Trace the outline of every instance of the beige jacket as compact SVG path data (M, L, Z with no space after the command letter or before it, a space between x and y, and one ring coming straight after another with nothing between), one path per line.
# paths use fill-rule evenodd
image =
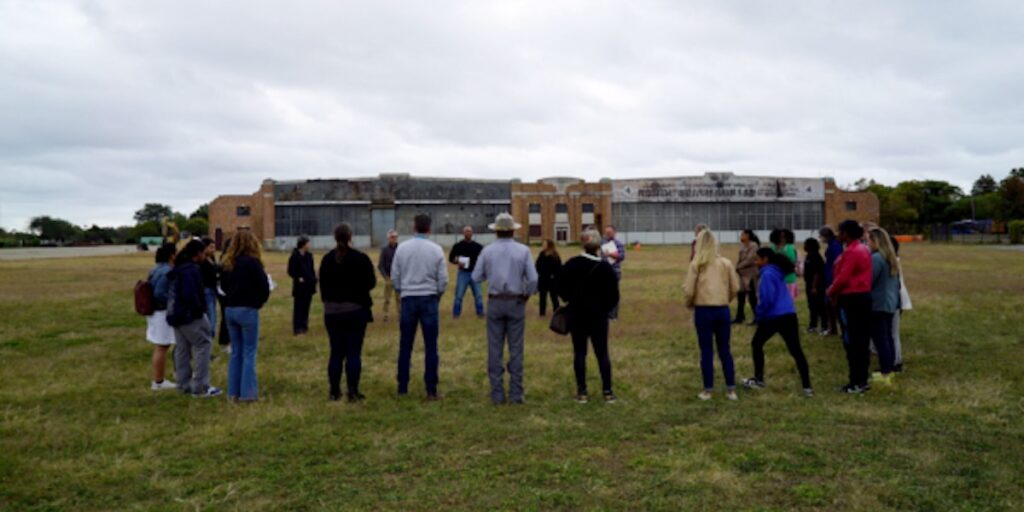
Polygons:
M740 291L747 292L751 281L757 279L759 272L757 265L757 251L760 247L752 241L741 245L736 266L736 270L740 277Z
M696 262L690 262L684 285L684 298L686 306L690 308L697 306L728 306L737 295L739 288L739 277L732 263L729 259L720 256L698 272Z

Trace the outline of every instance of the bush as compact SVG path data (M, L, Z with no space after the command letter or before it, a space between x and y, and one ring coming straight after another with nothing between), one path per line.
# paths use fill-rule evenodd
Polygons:
M1010 238L1012 244L1020 244L1024 243L1024 220L1016 220L1008 222L1008 227Z

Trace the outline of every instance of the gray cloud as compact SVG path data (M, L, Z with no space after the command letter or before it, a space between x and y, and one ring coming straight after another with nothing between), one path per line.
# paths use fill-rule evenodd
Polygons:
M673 2L302 2L297 6L268 1L204 2L39 2L0 0L0 226L24 228L30 216L52 213L80 223L125 224L141 204L158 200L187 212L218 194L252 192L263 178L346 177L400 171L423 175L537 178L554 174L588 178L688 174L711 170L835 177L842 184L865 176L889 183L912 178L946 179L966 188L980 172L1000 175L1024 162L1024 107L1017 92L1024 81L1022 26L1024 7L1014 2L937 3L933 2L719 2L691 5Z

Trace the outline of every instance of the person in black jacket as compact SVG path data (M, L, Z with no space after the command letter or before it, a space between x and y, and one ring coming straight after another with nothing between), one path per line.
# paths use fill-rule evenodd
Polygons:
M587 340L592 344L601 375L604 399L611 404L616 399L612 389L612 374L608 346L609 313L619 302L618 279L612 266L600 256L601 237L599 233L591 230L583 233L581 237L585 253L567 261L559 273L556 281L559 296L567 302L568 323L574 350L574 368L577 385L577 401L584 404L588 401L586 370Z
M293 318L293 333L298 336L308 332L308 320L312 298L316 293L317 278L314 266L314 259L309 249L309 238L305 236L299 236L297 245L289 259L288 266L288 275L293 279L293 288L292 295L294 299Z
M367 324L373 320L371 291L376 285L376 278L372 262L366 254L350 247L353 231L348 224L342 223L335 228L334 236L338 246L322 258L320 267L321 295L324 305L324 319L330 342L330 353L328 365L329 396L331 400L341 400L340 384L343 363L347 378L348 402L357 402L366 399L358 390L361 372L361 353Z
M824 331L828 328L825 299L825 261L820 252L820 244L816 238L807 238L804 243L804 250L806 254L804 262L803 274L809 312L810 323L807 333L816 333Z
M204 244L197 240L191 240L177 255L174 268L169 275L170 282L167 321L174 328L175 342L175 365L179 391L201 397L213 397L221 394L221 389L209 386L210 378L209 368L211 355L212 331L207 314L207 304L202 272L199 265L206 257Z
M262 264L260 243L249 230L239 230L235 235L224 257L221 281L224 296L225 315L232 347L228 368L228 396L238 401L251 402L258 400L258 386L256 374L256 357L260 327L259 311L269 298L269 279Z
M218 295L216 291L218 284L220 269L216 259L216 243L208 237L203 237L202 242L204 247L203 254L203 258L200 264L200 268L204 290L205 299L207 308L206 314L210 324L212 333L217 333L217 325Z
M562 263L554 242L550 238L544 241L544 248L538 256L536 260L535 265L539 279L538 286L540 297L539 312L540 316L545 316L546 312L547 299L550 294L553 307L556 311L559 307L559 301L555 286L555 279L562 266Z

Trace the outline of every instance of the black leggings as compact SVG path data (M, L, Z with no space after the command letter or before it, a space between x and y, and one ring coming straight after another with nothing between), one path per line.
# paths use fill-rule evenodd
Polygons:
M805 287L810 320L809 328L816 328L820 325L821 329L828 328L827 316L824 290L819 289L815 290L811 285Z
M797 315L794 313L775 318L759 321L756 331L752 340L753 357L755 366L755 378L760 381L764 381L764 346L776 333L780 334L796 364L803 388L811 388L808 363L802 350L799 339L799 328Z
M331 396L341 396L340 381L343 372L342 365L347 376L347 388L350 396L358 394L361 374L361 354L367 323L367 316L365 310L352 313L325 315L325 324L330 342L330 353L328 367L328 377Z
M553 285L547 284L538 288L540 297L539 310L541 316L546 314L547 299L550 294L553 307L553 309L558 309L559 305L559 300Z
M609 321L607 317L600 318L582 318L577 320L571 330L571 335L574 352L574 368L578 394L587 395L586 369L587 343L589 337L597 360L602 382L602 391L606 394L612 394L612 373L608 347L608 327Z
M745 304L748 299L753 316L755 314L758 302L756 287L757 285L757 278L751 278L747 284L748 291L738 293L737 298L737 312L735 318L736 321L741 321L745 320Z

